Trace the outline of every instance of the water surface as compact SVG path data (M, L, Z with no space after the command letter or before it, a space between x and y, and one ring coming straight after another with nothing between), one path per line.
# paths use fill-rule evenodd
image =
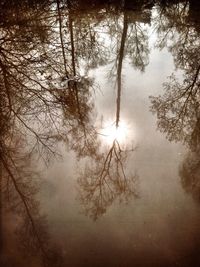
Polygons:
M199 173L199 141L200 131L199 108L199 4L195 1L114 1L107 3L92 1L58 1L47 2L2 2L0 21L1 32L0 63L0 75L1 93L0 112L1 205L1 266L34 266L68 266L72 267L87 266L113 266L118 267L147 266L200 266L199 251L200 222L199 205L200 198Z

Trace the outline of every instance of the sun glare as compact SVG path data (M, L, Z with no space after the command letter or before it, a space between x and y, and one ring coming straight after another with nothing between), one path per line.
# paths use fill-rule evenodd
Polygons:
M106 121L104 128L103 126L102 132L101 132L104 139L105 139L106 143L110 144L115 140L116 140L120 143L123 144L125 143L128 136L128 127L126 123L122 121L121 120L117 128L115 124L115 123L108 121L107 123Z

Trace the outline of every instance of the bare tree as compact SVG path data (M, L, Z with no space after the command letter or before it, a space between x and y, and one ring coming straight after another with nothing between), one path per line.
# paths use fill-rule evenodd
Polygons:
M108 207L118 198L122 201L128 201L132 197L137 197L138 195L136 184L137 179L137 175L127 175L125 167L125 163L127 159L128 152L133 151L133 149L127 150L122 150L119 142L116 137L112 143L111 147L106 151L97 153L91 157L90 162L85 168L84 172L79 177L78 181L80 188L79 195L80 193L80 199L85 208L85 212L93 219L96 220L106 212ZM122 73L122 66L124 55L126 36L128 27L126 13L124 15L124 27L122 32L117 71L117 89L116 112L115 128L118 129L120 121L121 95L122 85L121 77Z
M187 12L181 25L179 23L174 27L173 31L176 32L176 37L173 42L169 45L169 49L172 53L176 67L183 72L183 78L181 82L173 73L169 78L168 82L164 83L164 94L156 97L151 97L152 104L151 109L153 112L157 114L157 124L160 131L166 133L168 140L181 141L187 144L193 149L198 146L199 132L199 87L200 83L199 76L200 71L199 58L199 36L195 29L187 24ZM171 25L168 32L164 26L163 31L170 33ZM177 16L177 22L179 19ZM174 13L174 8L172 12Z
M23 5L21 7L21 17L9 16L9 10L4 10L5 14L5 23L2 23L0 30L1 34L0 63L0 86L1 90L0 111L1 124L0 139L1 188L1 224L3 220L3 213L13 211L22 219L18 232L21 239L20 244L25 246L30 251L41 258L43 266L60 266L61 262L56 259L51 248L51 242L47 242L48 233L45 220L41 220L41 216L39 210L39 204L36 199L38 189L37 180L30 163L35 158L43 158L47 164L50 157L57 155L56 143L61 140L66 141L65 135L66 131L63 125L63 113L64 105L58 95L58 83L53 84L52 72L60 82L62 75L58 77L57 66L62 69L62 63L58 61L53 65L49 65L51 61L50 53L54 54L54 48L51 49L49 45L49 32L45 23L49 23L49 18L46 18L43 12L36 10L32 12ZM23 31L17 26L22 22ZM46 15L50 15L47 11Z

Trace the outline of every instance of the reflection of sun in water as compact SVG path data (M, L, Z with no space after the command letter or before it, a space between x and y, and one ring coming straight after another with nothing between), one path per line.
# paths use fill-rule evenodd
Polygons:
M121 144L125 144L128 137L128 126L124 121L120 121L118 126L117 128L115 122L107 121L104 125L104 126L101 132L102 135L104 140L109 144L112 144L113 141L116 140Z

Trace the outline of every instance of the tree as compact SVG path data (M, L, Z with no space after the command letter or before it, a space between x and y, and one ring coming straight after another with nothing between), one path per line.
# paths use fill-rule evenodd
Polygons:
M200 137L200 93L199 89L200 83L199 46L198 20L196 23L187 23L190 19L190 6L189 1L183 1L183 3L176 3L176 5L169 4L162 9L162 17L157 22L159 26L158 29L159 38L157 44L161 49L166 45L174 58L174 62L177 69L182 71L182 78L178 79L174 73L168 78L168 82L164 83L164 95L155 96L151 96L151 111L157 115L157 122L158 128L161 132L165 133L167 138L171 141L181 142L187 145L189 149L188 154L181 165L179 172L183 189L188 193L192 195L195 200L199 201L199 159Z
M85 208L85 212L93 219L96 220L106 212L108 207L118 198L122 201L128 201L132 196L137 197L138 196L136 187L137 175L127 175L125 168L125 163L129 152L134 150L123 150L117 138L114 138L111 147L105 150L97 152L91 155L90 162L85 168L78 180L80 188L80 199ZM120 121L120 111L122 83L121 79L123 58L124 58L125 43L128 25L127 26L126 13L124 16L124 27L122 32L117 69L117 89L116 112L116 116L115 125L117 131Z
M50 66L51 58L47 57L50 54L49 37L46 27L49 20L45 20L44 14L39 8L32 12L23 5L20 8L21 16L13 16L8 9L4 9L5 21L1 21L0 75L0 92L1 96L0 105L0 119L1 123L0 138L1 196L1 215L0 220L2 224L4 214L11 211L21 218L20 229L18 229L19 236L21 240L20 244L24 245L28 251L41 258L42 266L60 266L60 261L57 261L51 248L51 244L47 242L48 232L46 228L46 222L41 219L38 202L36 200L38 188L36 177L32 170L30 162L37 157L42 157L47 164L50 157L56 155L56 144L60 139L65 140L62 130L63 112L63 103L55 92L57 92L57 84L53 86L51 74L57 72L54 65ZM57 66L63 67L56 62ZM2 228L0 234L2 238Z
M165 133L167 137L170 141L181 141L189 145L189 147L193 149L198 145L199 133L199 86L200 82L199 77L200 68L199 61L199 36L195 29L187 24L187 13L184 8L185 15L184 18L180 25L179 21L179 17L177 17L177 24L172 31L171 26L164 27L163 30L169 34L173 31L173 35L177 35L173 42L169 44L169 49L173 55L176 67L183 72L183 77L180 82L174 73L170 76L168 82L164 83L164 88L165 92L163 96L151 97L152 106L151 107L152 112L157 113L157 124L160 131ZM163 37L161 40L161 45L163 42ZM167 17L170 17L169 13ZM174 13L174 8L172 12Z

